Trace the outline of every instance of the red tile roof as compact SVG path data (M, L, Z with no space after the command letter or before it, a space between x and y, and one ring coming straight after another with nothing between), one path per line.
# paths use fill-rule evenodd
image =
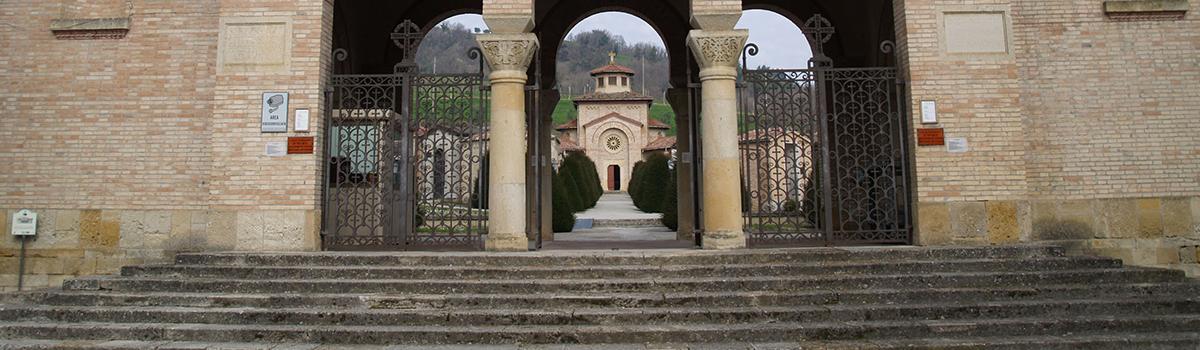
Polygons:
M578 126L578 119L574 119L568 122L557 126L555 130L567 130L576 129Z
M591 71L590 74L594 76L600 74L615 73L633 75L635 74L635 71L627 67L611 63L610 64L597 68Z
M625 92L611 93L591 93L575 97L574 101L578 102L582 101L586 102L591 101L653 101L654 98L630 91Z
M677 141L676 137L660 137L647 144L643 149L643 151L650 151L667 150L676 148Z
M583 151L583 148L578 145L575 141L568 137L564 136L559 136L558 138L560 150L565 152L570 151Z
M662 122L652 118L651 117L648 123L648 127L654 129L670 129L670 126Z

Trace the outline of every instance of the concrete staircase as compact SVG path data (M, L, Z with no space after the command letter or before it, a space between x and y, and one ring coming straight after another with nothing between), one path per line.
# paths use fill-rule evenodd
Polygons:
M0 348L76 349L241 348L313 349L319 344L339 344L368 349L396 343L420 348L438 344L540 348L535 344L578 344L601 348L685 348L698 344L707 349L837 348L1038 349L1200 349L1200 284L1177 271L1128 267L1113 259L1064 256L1061 248L1042 246L986 248L877 248L748 250L729 252L688 251L551 252L506 254L472 253L382 253L178 254L174 264L124 267L120 275L69 280L62 289L0 296Z

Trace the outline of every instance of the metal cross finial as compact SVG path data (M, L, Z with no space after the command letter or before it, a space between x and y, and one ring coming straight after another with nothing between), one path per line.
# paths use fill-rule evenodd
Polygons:
M616 52L614 51L610 51L608 55L609 55L610 59L610 64L615 64L615 60Z

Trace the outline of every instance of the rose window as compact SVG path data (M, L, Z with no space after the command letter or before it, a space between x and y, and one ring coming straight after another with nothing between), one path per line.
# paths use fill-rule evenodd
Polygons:
M607 138L606 144L606 148L611 152L617 152L621 150L622 143L619 137L614 135Z

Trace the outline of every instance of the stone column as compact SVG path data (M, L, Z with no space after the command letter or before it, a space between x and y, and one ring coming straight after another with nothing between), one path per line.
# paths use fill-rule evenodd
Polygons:
M490 177L488 237L485 244L487 251L525 251L529 249L526 231L527 227L526 174L526 138L525 87L528 66L538 47L537 37L531 33L506 33L502 34L482 34L476 36L490 69L491 94L490 115L491 120L490 139Z
M703 145L703 228L703 249L733 249L746 247L746 239L743 229L740 186L736 83L738 59L749 34L747 30L692 30L688 36L688 44L701 69L699 76L701 83L701 141Z

